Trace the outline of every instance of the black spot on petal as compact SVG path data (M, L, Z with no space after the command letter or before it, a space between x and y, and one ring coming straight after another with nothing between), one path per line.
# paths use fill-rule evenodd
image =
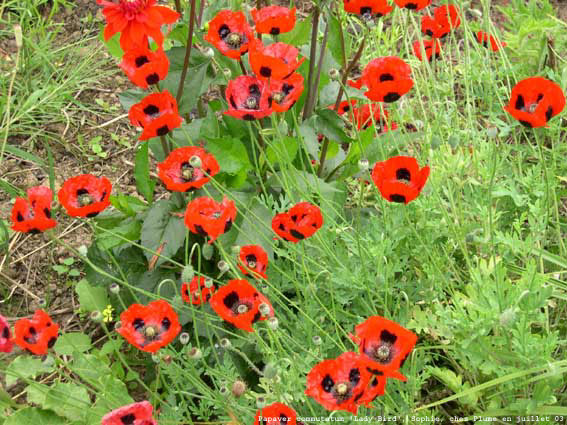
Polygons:
M272 35L276 35L280 34L280 28L274 27L273 26L270 30L270 34Z
M379 80L381 82L389 81L393 81L394 79L394 78L391 74L387 73L385 73L380 75Z
M353 386L356 386L360 380L360 372L358 368L354 368L349 371L349 382L351 382Z
M147 76L146 79L147 84L150 85L157 84L159 81L159 77L157 73L152 73Z
M550 105L547 110L545 114L546 115L546 119L547 121L551 119L553 115L553 109Z
M524 99L522 95L518 95L518 96L515 103L515 109L520 110L524 108L525 106L525 104Z
M401 96L397 93L393 92L389 92L389 93L385 95L383 101L387 103L390 103L398 100Z
M406 199L404 195L397 194L393 194L391 195L390 196L390 201L392 202L401 203L405 203Z
M158 136L162 136L166 135L169 131L169 129L167 125L165 125L157 129L156 133Z
M223 300L223 302L226 307L230 309L239 301L239 297L237 293L233 291L226 295L226 296Z
M269 78L271 75L272 71L269 67L263 66L260 69L260 75L266 78Z
M159 113L159 109L156 105L150 104L143 109L144 114L151 116L155 115Z
M396 335L386 330L382 330L380 334L380 340L389 344L395 344L397 337Z
M132 413L131 413L121 417L120 420L123 425L133 425L136 418L134 414Z
M19 223L20 222L24 221L24 219L23 215L19 212L18 211L16 219Z
M411 175L409 171L405 168L401 168L396 171L396 179L399 180L411 181Z
M136 331L138 331L142 328L143 328L145 324L144 320L140 318L136 318L132 323L132 324Z
M229 231L231 229L232 225L232 221L230 220L228 220L225 224L224 230L223 233L225 233Z
M137 66L138 68L144 65L145 64L150 62L148 58L145 56L140 56L135 59L136 68Z
M334 382L330 375L327 374L323 379L321 383L321 385L324 391L327 392L331 392L331 391L334 386Z
M47 343L48 348L52 348L55 344L57 339L56 337L53 337L49 339L48 344Z
M167 331L168 330L169 330L171 325L171 321L166 317L162 320L161 324L162 328Z
M289 232L291 235L297 239L301 240L305 238L305 236L301 233L298 231L294 229L291 229Z

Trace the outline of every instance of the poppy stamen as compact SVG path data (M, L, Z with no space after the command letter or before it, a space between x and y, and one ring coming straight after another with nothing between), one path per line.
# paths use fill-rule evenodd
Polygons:
M277 104L281 104L284 100L286 96L285 95L285 94L281 92L277 92L272 94L272 98Z
M245 104L247 109L258 109L259 107L258 102L258 98L253 96L251 96L246 99Z
M347 393L349 388L348 389L348 385L344 383L339 383L336 388L336 392L340 395L343 395Z
M389 358L391 353L390 345L384 344L379 347L375 352L375 356L378 360L382 362L386 362Z
M186 182L191 182L194 176L194 170L192 166L188 163L184 163L181 167L181 175L182 179Z
M226 42L230 47L235 48L239 48L243 41L243 38L241 34L237 33L229 33L226 37Z

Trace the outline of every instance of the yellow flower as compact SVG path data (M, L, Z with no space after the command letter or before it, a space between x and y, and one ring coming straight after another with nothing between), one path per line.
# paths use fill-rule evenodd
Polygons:
M112 319L112 314L114 310L112 306L111 305L107 305L107 307L102 311L103 315L103 321L106 323L110 322L114 319Z

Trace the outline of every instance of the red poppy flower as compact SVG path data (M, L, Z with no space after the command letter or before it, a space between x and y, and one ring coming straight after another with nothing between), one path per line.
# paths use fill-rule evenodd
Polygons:
M118 408L106 414L101 421L101 425L157 425L157 421L153 419L152 414L153 406L147 401L142 401Z
M459 9L453 5L445 5L435 8L433 17L427 16L422 16L421 27L423 33L434 38L443 38L453 30L459 27L461 22Z
M250 12L255 23L255 29L258 34L267 34L276 35L290 31L294 28L296 20L296 8L294 7L290 9L282 6L273 5L259 9L253 8Z
M220 169L219 165L214 156L201 147L189 146L175 149L168 156L164 161L158 164L159 177L163 182L168 190L182 192L193 190L201 187L209 181L211 176L216 175ZM192 166L190 161L193 156L200 158L201 166L197 167Z
M490 49L495 52L506 46L508 44L500 41L492 35L482 31L478 31L475 35L476 40L485 47Z
M247 120L249 121L266 117L272 113L272 109L269 105L269 97L270 93L267 85L261 80L253 76L242 75L230 81L227 86L225 94L229 109L224 113L239 119Z
M418 40L413 43L413 51L416 57L423 61L422 52L422 44L425 51L427 60L430 61L433 59L439 58L441 55L441 42L437 39L430 40L421 40L423 41Z
M112 188L111 182L107 178L103 176L99 178L90 174L85 174L66 179L58 193L59 202L63 205L69 215L75 217L94 217L110 205L110 196Z
M351 101L343 101L339 104L337 112L340 116L351 110L351 108L356 106L358 100L354 99L349 100ZM330 105L329 104L328 109L334 110L334 105Z
M148 35L161 47L164 39L161 29L162 25L175 23L181 15L167 7L155 5L156 0L120 0L116 3L105 0L97 0L98 4L104 7L102 12L106 18L107 24L104 31L104 37L107 41L115 34L120 32L120 44L122 49L126 51L134 47L148 45Z
M245 54L248 50L250 41L254 39L254 34L246 19L246 17L242 11L221 10L209 23L208 33L205 35L204 39L215 46L222 54L233 59L240 60L241 55Z
M268 263L268 255L261 246L255 245L247 245L240 248L239 258L242 264L238 264L241 271L246 275L252 274L255 277L260 276L266 279L267 277L265 273Z
M398 370L402 366L410 352L412 351L417 341L417 335L411 331L392 321L379 316L373 316L355 327L355 335L350 335L352 340L360 347L360 353L368 357L371 361L388 369Z
M365 361L359 354L352 352L345 352L335 359L324 360L313 367L307 376L307 387L305 394L313 398L327 410L346 410L356 415L358 408L358 401L364 395L364 391L367 387L372 376L365 366Z
M521 81L513 87L509 104L503 108L522 124L528 127L540 127L547 126L547 122L553 117L558 114L564 109L566 101L565 96L560 86L553 82L541 77L531 77Z
M138 140L145 140L155 137L165 135L182 124L182 118L179 116L177 103L174 97L166 90L164 91L147 95L142 101L132 106L129 111L129 116L131 124L144 128Z
M343 0L344 4L344 10L347 12L360 15L369 17L373 15L377 17L381 17L390 13L394 8L388 4L388 0Z
M56 221L51 218L51 204L53 197L53 193L48 187L37 186L28 189L27 192L28 199L17 197L11 211L12 230L27 233L39 233L56 226Z
M310 237L323 225L323 217L320 208L308 202L301 202L292 207L288 212L277 214L272 220L272 228L277 235L290 242L296 243L300 240Z
M12 338L10 327L6 319L0 314L0 352L8 353L12 351L13 345L11 338Z
M268 86L269 96L268 101L271 108L277 112L285 112L291 108L300 97L304 89L304 84L303 86L304 79L302 75L298 73L293 73L291 76L284 80L279 80L271 79Z
M147 306L139 304L131 304L128 309L122 312L120 316L121 326L117 331L131 344L143 351L147 352L154 353L171 342L177 335L181 329L177 315L168 302L163 300L158 300L150 302Z
M383 366L374 362L366 357L366 359L363 355L361 361L366 369L372 376L367 387L357 401L357 404L363 404L367 407L372 407L371 404L378 396L384 395L388 377L389 378L405 381L408 379L403 375L396 371Z
M399 7L417 11L421 10L430 5L431 1L432 0L394 0L394 3Z
M190 202L187 206L185 214L185 223L191 232L210 237L209 243L211 244L222 234L229 231L236 216L237 212L234 202L225 197L221 203L217 203L214 199L207 197L199 197Z
M256 412L254 425L297 425L297 416L296 411L282 403L276 402L264 407Z
M167 56L161 48L154 52L145 45L141 47L135 47L129 50L125 53L119 66L125 73L132 83L146 90L149 85L153 85L164 79L167 75L169 67L169 61Z
M372 173L372 179L384 198L391 202L403 203L407 204L416 198L424 187L430 172L429 165L420 169L416 159L411 157L403 156L397 156L391 158L386 161L376 163Z
M267 298L256 290L248 281L238 279L236 280L230 280L228 284L218 289L216 293L210 298L210 304L212 308L220 317L238 328L249 332L253 332L252 324L260 320L264 320L269 317L274 317L273 307ZM266 315L262 315L259 308L261 304L266 304L270 312Z
M378 103L374 103L370 104L364 104L359 107L354 107L352 111L352 115L348 115L352 122L352 117L354 117L354 124L355 122L359 131L367 128L375 123L378 127L377 129L379 133L385 133L391 130L395 130L399 126L394 122L389 120L389 114L387 110Z
M298 62L297 58L299 51L296 47L280 42L273 43L265 47L260 40L254 39L250 44L249 58L251 67L258 78L262 78L266 79L271 78L280 80L288 77L306 60L302 57Z
M52 348L58 337L59 326L53 322L49 315L44 310L37 310L31 319L21 319L16 322L14 328L14 342L23 349L27 350L36 355L43 355L47 354L49 348Z
M186 302L195 305L199 305L208 302L212 295L216 290L215 286L207 287L205 284L206 279L201 276L195 276L190 283L183 283L181 290L182 299Z
M365 85L369 90L364 94L370 100L382 102L393 102L397 100L411 89L413 85L413 81L411 78L411 69L409 65L401 59L393 56L373 59L364 69L361 77L356 81L349 81L349 85L358 89Z

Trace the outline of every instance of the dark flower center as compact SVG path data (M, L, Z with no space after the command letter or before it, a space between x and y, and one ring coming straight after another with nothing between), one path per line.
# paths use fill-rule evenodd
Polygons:
M409 171L405 168L401 168L396 171L396 179L399 180L410 182L411 180L411 175Z
M135 59L135 61L136 67L140 67L147 63L149 63L149 59L145 56L140 56Z
M231 48L236 49L240 47L243 42L243 38L241 34L237 33L231 33L226 37L225 41Z
M181 177L185 182L189 182L193 181L194 173L194 168L187 162L186 162L181 165Z
M272 93L272 98L277 104L281 104L285 98L286 97L284 93L280 92L274 92L276 93Z
M77 202L81 208L82 207L87 206L94 202L94 200L86 189L80 189L78 190L77 191Z
M254 96L250 96L246 99L245 103L246 109L255 109L253 110L259 109L259 105L258 98Z
M158 114L159 114L160 111L158 107L152 104L150 104L143 109L144 114L153 117Z

